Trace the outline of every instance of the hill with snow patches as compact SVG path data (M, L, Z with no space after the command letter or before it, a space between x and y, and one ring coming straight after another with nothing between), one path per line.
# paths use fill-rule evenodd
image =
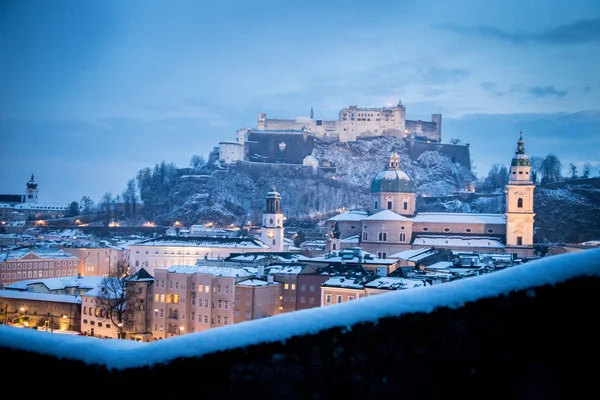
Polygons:
M475 176L463 165L453 161L450 157L437 151L425 151L413 160L410 156L405 141L394 137L367 138L347 143L333 141L315 140L314 155L317 159L335 166L335 170L326 170L314 175L310 168L294 165L251 163L245 162L225 169L217 168L218 162L213 158L210 171L195 175L186 170L185 179L176 179L177 171L162 171L156 168L153 174L160 178L158 184L149 178L139 184L148 219L159 222L178 220L187 225L205 222L238 223L247 219L260 221L265 195L274 185L281 194L284 211L288 219L298 219L331 213L340 208L366 208L370 203L370 184L375 175L386 167L390 151L395 151L400 154L402 167L415 181L418 192L430 195L448 194L474 180ZM138 183L143 175L138 174Z
M599 331L594 317L600 305L600 249L543 258L500 271L443 284L406 290L316 309L300 311L149 343L60 335L39 331L0 326L0 354L5 382L21 383L24 376L35 377L35 387L54 392L68 387L69 392L89 398L124 397L157 398L250 398L254 399L371 398L386 396L405 398L502 398L541 399L576 398L595 389L595 361L600 354ZM59 371L66 380L59 385L50 371Z

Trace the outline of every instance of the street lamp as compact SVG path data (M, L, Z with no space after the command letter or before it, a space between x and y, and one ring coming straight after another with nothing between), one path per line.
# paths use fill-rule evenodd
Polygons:
M123 324L124 323L120 322L116 325L118 325L119 331L118 333L119 339L123 339L123 334L122 330Z
M181 335L181 333L184 329L183 325L182 327L181 325L179 328L179 335Z

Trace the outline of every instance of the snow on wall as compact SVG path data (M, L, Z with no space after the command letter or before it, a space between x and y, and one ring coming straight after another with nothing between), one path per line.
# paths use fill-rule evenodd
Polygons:
M600 249L592 249L584 252L564 254L541 259L492 273L423 288L388 293L323 308L304 310L263 319L236 324L150 343L120 340L101 340L94 338L78 336L66 336L32 330L0 326L0 346L83 361L90 364L100 364L112 369L123 369L167 362L179 357L196 357L213 352L267 342L278 342L300 335L312 334L333 327L349 327L360 322L373 321L386 317L416 312L431 312L441 306L457 308L469 302L484 298L491 298L514 291L563 282L576 277L591 276L600 277Z

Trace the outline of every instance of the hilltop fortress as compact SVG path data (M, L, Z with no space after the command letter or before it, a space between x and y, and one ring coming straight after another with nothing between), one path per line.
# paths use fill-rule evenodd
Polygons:
M257 129L262 131L271 130L295 130L311 132L317 138L326 137L336 138L341 142L355 141L360 137L393 136L400 138L413 136L417 139L427 140L433 142L441 142L441 130L442 114L432 114L432 121L415 121L405 120L406 108L400 101L397 106L374 108L360 108L356 106L350 106L339 110L338 120L324 120L314 119L312 108L310 117L298 117L294 120L280 119L268 119L266 113L259 113L257 120Z
M409 148L414 150L416 157L424 151L431 150L443 151L450 145L442 144L441 130L442 114L432 114L431 121L416 121L406 120L406 107L400 102L395 106L372 108L365 108L354 106L345 107L339 111L337 120L327 120L315 119L312 108L308 117L298 117L294 119L268 119L266 113L258 113L256 128L245 128L238 130L236 140L219 142L219 161L225 165L231 165L238 162L291 164L317 167L324 160L316 160L312 155L315 139L336 140L341 143L354 142L361 138L389 136L410 140ZM448 148L449 155L466 166L470 166L468 148L462 149Z

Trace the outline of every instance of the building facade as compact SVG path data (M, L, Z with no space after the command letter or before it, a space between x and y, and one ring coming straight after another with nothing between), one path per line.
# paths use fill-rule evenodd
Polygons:
M259 113L257 119L257 130L285 130L306 131L317 137L327 137L336 138L341 142L356 141L359 137L393 136L401 138L409 136L434 142L441 142L441 128L442 118L441 114L432 114L432 121L406 121L406 107L400 102L395 106L390 105L386 107L370 108L351 106L341 109L338 114L338 120L325 120L315 119L312 109L309 117L298 117L292 120L280 119L269 119L265 113ZM237 141L243 143L243 139Z
M82 269L82 264L79 258L62 250L38 248L31 247L11 250L0 253L0 288L18 281L29 279L34 279L58 277L69 277L81 275Z
M359 246L366 251L384 258L392 254L415 248L424 247L448 248L456 251L511 252L520 257L531 257L533 253L533 194L534 186L531 180L529 159L525 153L522 135L518 142L515 156L512 160L509 181L506 194L507 214L474 213L445 213L429 212L421 213L416 211L416 190L411 178L401 170L399 156L395 153L391 153L385 170L381 172L373 179L371 187L372 199L371 211L362 217L361 212L348 211L332 218L327 221L331 231L328 237L328 248L331 252L334 245L341 246L345 239L358 235Z

